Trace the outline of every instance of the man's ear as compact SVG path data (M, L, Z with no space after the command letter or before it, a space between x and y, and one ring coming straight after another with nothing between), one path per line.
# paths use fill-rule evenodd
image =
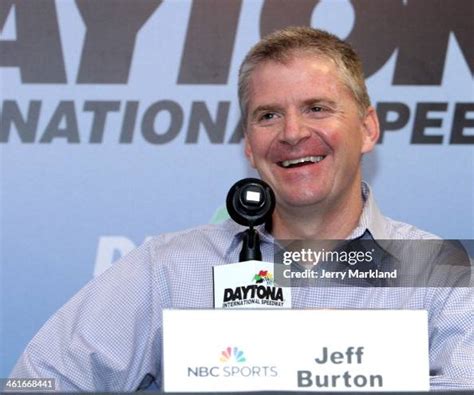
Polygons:
M374 107L370 106L367 110L365 117L363 121L362 132L363 134L362 139L362 144L361 153L367 153L373 150L379 138L380 134L380 129L378 117Z
M249 142L249 137L247 132L245 132L245 154L249 161L249 162L253 168L256 168L254 159L253 152L251 145Z

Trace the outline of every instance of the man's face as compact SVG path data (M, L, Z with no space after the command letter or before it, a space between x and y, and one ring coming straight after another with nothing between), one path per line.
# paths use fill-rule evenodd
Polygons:
M343 85L336 65L328 59L312 55L301 55L284 64L270 61L258 65L252 73L249 82L248 116L246 122L247 132L245 150L252 166L257 169L262 179L269 183L275 191L279 205L288 208L303 207L323 203L336 206L360 193L360 160L362 154L372 149L378 136L378 125L374 109L369 110L368 115L361 120L356 103L348 88Z

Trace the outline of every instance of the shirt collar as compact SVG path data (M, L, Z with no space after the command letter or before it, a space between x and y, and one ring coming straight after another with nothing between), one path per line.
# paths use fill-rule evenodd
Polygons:
M370 186L366 183L362 181L361 187L361 191L364 204L362 213L358 224L348 237L348 239L354 239L362 236L367 231L371 234L372 238L380 240L389 238L389 236L385 225L386 219L380 211L376 203Z

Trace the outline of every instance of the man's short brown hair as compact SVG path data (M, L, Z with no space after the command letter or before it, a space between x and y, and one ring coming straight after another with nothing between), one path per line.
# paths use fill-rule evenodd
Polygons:
M360 58L351 46L334 35L324 31L307 27L290 27L274 32L260 40L249 52L242 63L239 72L238 92L243 124L246 124L250 76L256 66L266 61L273 61L283 63L290 61L292 57L298 54L312 54L332 60L339 69L343 82L353 95L359 109L359 113L362 117L370 105L370 101L367 91Z

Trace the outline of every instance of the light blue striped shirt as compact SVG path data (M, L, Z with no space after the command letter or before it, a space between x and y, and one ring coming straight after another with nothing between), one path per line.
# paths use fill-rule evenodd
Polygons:
M220 225L208 225L176 233L164 234L151 239L116 263L107 271L90 282L56 313L47 322L29 344L12 372L11 377L55 378L57 387L64 391L135 391L147 374L154 376L157 389L162 387L161 369L162 313L163 308L213 308L212 266L238 262L243 228L230 220ZM331 288L292 288L292 308L399 309L425 309L429 311L429 329L431 389L474 389L474 363L473 288L361 288L357 287ZM375 239L428 239L434 236L409 225L391 220L380 213L368 187L363 183L362 190L365 201L364 208L359 224L349 238L360 237L367 229ZM273 238L260 226L263 260L273 261ZM192 336L192 321L183 330L183 336Z

